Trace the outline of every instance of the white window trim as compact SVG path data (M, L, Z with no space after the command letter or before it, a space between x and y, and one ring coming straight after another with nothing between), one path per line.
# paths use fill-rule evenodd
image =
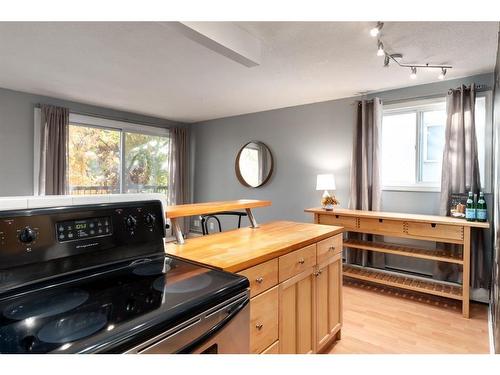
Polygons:
M169 129L158 127L142 125L124 121L101 118L101 117L78 114L69 112L69 123L74 125L112 129L120 130L131 133L137 133L160 136L169 136ZM33 195L37 196L40 195L39 188L40 159L41 157L40 141L41 133L41 109L34 107L34 130L33 147L34 151L33 166ZM120 178L123 178L122 173L120 173Z
M141 125L130 122L121 121L117 120L107 119L99 117L70 113L69 118L69 123L77 125L88 126L111 129L121 130L127 132L141 133L143 134L154 135L169 136L169 129L157 127Z
M482 176L484 183L482 189L486 194L491 193L493 164L492 162L493 140L493 124L492 101L492 90L478 92L475 97L485 97L486 122L485 127L485 137L486 141L485 148L485 176ZM393 113L402 113L405 111L412 111L416 109L442 109L442 103L436 103L436 101L442 98L442 102L446 103L446 97L433 97L433 98L403 101L386 105L384 105L383 115L390 115ZM386 191L419 192L441 192L441 188L440 183L436 184L421 182L421 183L398 185L382 185L381 190Z
M484 183L482 188L483 192L488 194L492 192L493 163L493 94L492 89L487 91L477 93L476 97L485 97L485 110L486 114L485 121L486 122L485 127L485 164L484 166L485 176L482 175Z
M41 151L40 147L41 145L41 112L40 108L35 108L34 113L34 152L33 167L34 165L33 172L33 195L36 196L40 195L39 186Z
M382 186L382 190L385 191L392 191L415 192L439 192L441 191L440 186L436 185L426 184L414 184L412 185L403 185L405 186L398 185L386 185Z

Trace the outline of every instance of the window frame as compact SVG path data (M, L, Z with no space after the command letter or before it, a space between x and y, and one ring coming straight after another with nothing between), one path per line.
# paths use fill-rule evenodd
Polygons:
M124 188L124 177L125 165L124 161L125 143L125 133L133 133L146 135L167 137L171 141L169 128L158 127L140 124L129 121L117 120L102 117L69 112L69 125L87 127L108 130L120 131L120 175L119 188L120 194L123 194ZM34 195L39 195L38 183L39 173L39 161L41 156L40 143L40 137L41 131L40 126L41 116L41 112L40 108L35 108L34 115L34 164L33 177Z
M389 191L405 191L428 192L440 192L440 184L420 181L422 174L422 170L423 144L423 138L421 137L423 125L423 112L440 109L446 104L444 97L437 97L415 100L410 100L400 101L390 104L384 106L383 115L395 115L412 113L416 113L415 134L416 139L415 160L415 183L407 184L399 184L395 185L387 184L382 184L382 190Z
M421 182L422 170L422 163L425 159L425 145L423 117L423 111L442 109L443 102L446 106L446 97L440 95L419 99L409 99L394 102L384 106L383 115L412 113L417 111L417 120L415 128L416 136L415 178L416 182L412 184L400 184L396 185L386 184L382 184L382 191L388 191L428 192L441 192L441 183ZM492 160L493 139L492 106L492 90L476 92L476 98L485 97L485 139L484 150L485 154L484 167L484 176L481 176L482 182L481 190L487 193L491 193L491 172L493 167Z
M125 184L125 154L126 150L125 145L125 133L133 133L154 136L170 137L170 132L168 128L163 128L150 126L146 126L128 122L97 117L79 114L71 113L69 115L69 126L77 126L88 127L106 130L120 131L120 164L119 193L123 195Z

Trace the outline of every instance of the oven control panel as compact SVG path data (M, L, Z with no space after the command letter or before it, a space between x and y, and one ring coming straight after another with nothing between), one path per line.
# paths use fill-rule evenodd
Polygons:
M163 252L163 241L165 230L163 209L160 201L137 201L116 203L7 211L0 211L0 270L28 264L93 253L92 258L102 262L138 255L142 252Z
M104 236L111 236L113 232L112 229L112 222L111 217L90 218L79 220L75 220L60 222L56 223L56 235L59 242L76 241L82 239L87 239Z

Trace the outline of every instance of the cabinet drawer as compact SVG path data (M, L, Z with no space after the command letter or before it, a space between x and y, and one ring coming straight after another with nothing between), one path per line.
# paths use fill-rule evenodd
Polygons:
M248 278L250 282L250 296L253 297L278 284L278 259L274 259L269 261L247 269L239 272L239 274Z
M317 243L317 263L320 264L327 260L331 258L342 251L342 235L340 234L321 241Z
M404 226L402 221L392 220L373 218L359 218L359 227L360 231L369 233L373 232L376 234L398 234L400 235L404 233Z
M298 274L312 267L316 264L316 244L313 244L280 257L279 258L279 282L286 280L293 276Z
M278 287L275 287L251 299L250 304L250 349L252 353L256 354L260 353L267 348L278 339Z
M346 228L347 229L349 228L354 229L357 227L356 223L356 219L355 217L336 215L319 214L319 224L332 225L341 226Z
M260 354L279 354L279 341L277 341L271 345Z
M462 226L457 226L451 225L430 223L408 222L407 227L407 233L414 236L430 237L440 239L462 241L464 237L463 228Z

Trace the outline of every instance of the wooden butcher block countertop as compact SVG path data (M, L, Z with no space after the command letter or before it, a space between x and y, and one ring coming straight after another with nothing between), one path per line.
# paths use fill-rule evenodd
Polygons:
M332 236L343 232L343 227L285 221L278 221L263 224L258 228L242 228L216 234L188 239L182 246L171 242L166 245L166 253L231 272L237 272L277 257Z

